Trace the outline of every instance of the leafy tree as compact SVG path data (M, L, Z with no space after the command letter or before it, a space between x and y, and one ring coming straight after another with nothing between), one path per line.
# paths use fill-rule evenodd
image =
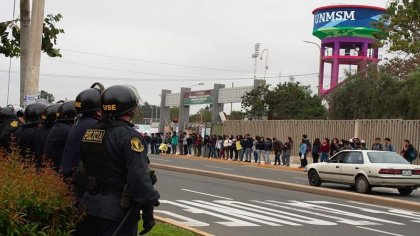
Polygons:
M20 29L18 25L19 19L15 19L17 20L4 22L0 23L0 54L3 54L7 57L20 57ZM41 50L51 57L60 57L62 56L59 49L54 47L57 43L57 38L59 34L63 34L64 30L56 27L55 25L62 19L62 15L60 14L55 15L49 14L44 19L43 27L42 44Z
M250 119L260 119L264 116L266 115L266 110L268 106L266 102L266 97L269 92L269 86L267 85L262 85L248 92L242 97L242 101L241 106L244 111L245 118L246 117Z
M55 101L55 99L54 95L44 90L41 90L40 93L40 98L42 98L47 99L45 100L49 103L51 103Z
M420 54L420 1L416 0L392 0L389 5L386 11L386 14L382 16L379 22L376 26L380 29L381 33L376 34L376 37L380 40L383 45L388 46L391 51L402 52L408 54Z
M179 119L179 107L175 106L174 106L170 108L170 120L172 121L176 120L177 122Z
M189 119L190 122L195 122L199 123L204 122L211 122L212 118L212 111L210 107L208 106L204 107L206 108L202 108L195 114L190 116Z
M144 118L149 118L147 119L153 118L160 117L160 107L155 105L153 105L149 104L147 101L142 105L140 106L140 110L141 110L144 116Z
M243 120L244 118L244 113L240 111L232 111L228 116L228 120Z
M138 107L135 111L134 116L132 120L133 123L144 123L144 115L140 107Z
M325 107L321 104L321 99L316 95L312 95L311 92L310 87L302 85L298 82L289 81L291 82L279 83L273 90L269 90L267 85L252 90L243 97L242 106L245 116L251 119L258 119L266 115L270 119L320 119L325 118L326 111Z
M409 75L407 80L403 84L400 89L399 98L400 98L398 106L399 111L403 118L408 119L420 119L420 81L420 67L418 67L416 71L415 71Z

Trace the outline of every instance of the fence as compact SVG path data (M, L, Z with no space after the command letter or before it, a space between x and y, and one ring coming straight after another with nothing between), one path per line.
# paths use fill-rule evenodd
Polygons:
M392 120L281 120L259 121L225 121L221 133L229 135L245 134L258 135L266 137L275 137L283 141L289 136L295 141L295 147L292 154L297 155L297 144L302 137L302 134L307 134L313 143L314 138L322 138L327 137L331 139L335 137L339 138L348 139L354 137L358 137L366 141L368 149L372 144L376 137L384 138L389 137L398 152L402 149L402 144L404 139L408 139L418 151L420 148L420 120L401 120L396 119ZM419 165L420 161L418 158L415 162Z

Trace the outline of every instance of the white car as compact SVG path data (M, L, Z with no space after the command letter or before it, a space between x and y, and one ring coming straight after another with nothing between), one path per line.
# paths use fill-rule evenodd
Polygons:
M345 150L336 154L327 162L316 163L307 165L304 171L308 173L308 179L311 186L320 186L322 182L338 183L343 184L348 184L359 192L364 193L370 192L372 187L382 187L397 188L401 195L409 195L415 189L420 186L420 165L412 165L401 156L394 152L365 150Z

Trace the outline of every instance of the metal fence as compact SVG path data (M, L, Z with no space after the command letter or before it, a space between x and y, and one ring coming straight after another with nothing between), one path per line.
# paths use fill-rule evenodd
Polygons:
M257 135L271 138L274 137L283 141L289 136L294 140L295 146L293 154L296 155L297 151L297 146L303 134L307 134L312 142L316 138L330 138L349 139L354 137L358 137L366 141L368 149L372 144L377 136L383 139L388 136L391 140L398 153L401 150L404 139L408 139L418 151L420 148L420 120L404 120L394 119L392 120L280 120L258 121L228 121L224 122L222 130L218 130L217 134L236 135L250 134L253 136ZM415 163L420 164L420 160L418 158Z

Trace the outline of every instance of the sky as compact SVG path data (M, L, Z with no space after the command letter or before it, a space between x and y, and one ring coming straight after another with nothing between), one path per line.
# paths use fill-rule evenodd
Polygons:
M63 19L56 25L65 30L65 34L59 36L57 46L62 50L63 58L51 58L42 54L39 90L45 90L55 95L56 99L74 99L78 93L98 81L103 83L105 87L117 84L127 84L135 86L143 100L156 105L160 104L160 94L162 89L168 89L177 94L181 87L189 87L193 90L213 89L214 83L221 83L229 87L249 86L253 84L254 70L254 59L250 57L254 51L254 43L261 43L261 50L268 49L268 55L257 61L257 77L263 78L266 57L268 66L267 80L270 85L289 80L288 75L311 74L296 77L296 81L309 85L316 91L317 81L319 49L314 45L303 43L305 39L319 44L320 40L312 35L313 19L312 10L318 7L333 4L361 4L385 7L388 0L350 0L344 1L320 0L296 0L292 1L276 0L160 0L149 1L129 0L120 1L109 0L46 0L45 14L63 14ZM19 104L19 59L11 59L11 67L9 104ZM9 59L0 54L0 106L5 106L7 101ZM0 23L13 18L13 0L0 0ZM19 0L16 0L15 18L19 16ZM234 104L234 110L240 109L240 104ZM229 112L230 106L225 104L225 110ZM200 105L191 110L197 110Z

